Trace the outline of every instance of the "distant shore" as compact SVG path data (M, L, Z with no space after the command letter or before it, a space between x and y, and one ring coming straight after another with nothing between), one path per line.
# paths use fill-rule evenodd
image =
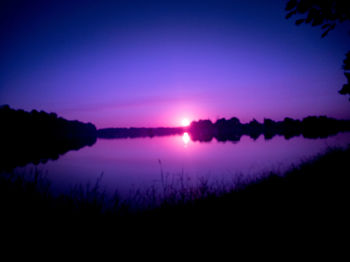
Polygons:
M49 113L42 111L32 110L30 113L23 110L16 110L7 106L0 107L0 119L1 123L0 136L1 148L2 156L0 160L0 170L10 170L18 166L24 166L29 163L39 164L44 163L50 159L58 159L59 156L71 150L77 150L85 146L91 146L96 142L97 136L97 131L95 126L90 123L85 123L78 121L70 121L58 116L54 113Z
M283 136L287 139L301 135L305 138L323 138L334 135L340 132L350 131L350 120L340 120L323 116L309 116L299 120L286 118L282 121L274 121L270 119L265 119L263 123L253 120L248 123L241 123L239 119L234 117L227 120L223 118L218 120L214 123L209 120L192 121L190 125L186 127L178 127L140 128L133 127L131 128L106 128L97 130L97 138L110 139L131 138L176 135L181 135L187 131L193 141L209 142L214 138L218 141L224 142L227 141L239 141L242 136L247 135L256 140L262 134L267 141L277 135Z

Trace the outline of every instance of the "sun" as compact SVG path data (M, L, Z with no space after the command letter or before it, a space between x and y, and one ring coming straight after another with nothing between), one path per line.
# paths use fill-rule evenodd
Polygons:
M181 120L181 125L185 127L190 125L190 120L186 118L185 118Z

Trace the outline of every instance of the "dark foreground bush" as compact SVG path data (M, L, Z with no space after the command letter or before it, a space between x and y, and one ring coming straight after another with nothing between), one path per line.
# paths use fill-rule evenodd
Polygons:
M239 230L245 230L249 228L259 228L285 230L293 228L306 228L325 232L331 230L341 230L346 222L348 202L348 184L350 147L346 149L329 149L328 152L289 170L284 174L269 173L248 184L242 183L237 184L233 187L224 187L218 192L204 182L197 188L186 188L178 189L166 187L167 193L146 195L143 199L157 198L154 205L135 209L132 202L122 201L116 196L109 198L99 188L99 180L95 185L75 188L69 194L54 196L50 191L49 182L36 171L28 175L4 174L0 176L0 207L2 218L11 221L20 218L24 221L36 221L38 226L48 223L52 226L56 223L80 224L84 221L89 224L89 228L96 226L110 229L125 230L140 228L171 228L181 226L191 227L203 224L207 227L235 227Z

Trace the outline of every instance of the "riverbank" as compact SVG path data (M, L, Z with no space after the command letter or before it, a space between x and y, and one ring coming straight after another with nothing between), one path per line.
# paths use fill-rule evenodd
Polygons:
M317 156L282 174L272 173L261 175L259 179L248 184L241 182L233 186L228 185L220 189L212 187L204 182L196 188L188 188L176 189L167 188L168 192L158 196L150 189L146 195L137 196L145 200L159 197L153 201L158 204L140 209L134 209L131 202L125 202L116 196L109 198L100 190L98 180L95 185L76 187L70 194L55 196L50 192L50 182L37 171L30 174L1 174L0 179L0 206L2 217L11 221L16 218L27 221L64 221L70 223L74 221L94 221L98 224L111 225L116 228L140 227L165 223L194 225L199 222L245 225L282 225L290 223L305 227L321 223L323 228L336 227L342 225L342 221L345 217L348 196L347 179L349 172L348 160L350 156L350 146L345 149L329 149L326 153Z

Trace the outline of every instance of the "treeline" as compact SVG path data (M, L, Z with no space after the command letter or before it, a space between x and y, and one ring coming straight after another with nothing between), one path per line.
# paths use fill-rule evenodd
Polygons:
M59 117L54 113L47 113L43 111L32 110L30 113L23 110L13 110L8 105L0 107L0 119L1 123L0 136L2 156L0 159L0 169L4 170L13 168L17 166L22 166L28 163L32 163L37 164L41 162L45 162L49 159L57 159L60 155L65 153L70 150L76 150L87 145L91 146L96 142L97 134L96 127L90 123L84 123L77 121L69 121L63 118Z
M113 128L99 129L98 132L98 137L101 138L109 139L118 138L127 138L148 137L161 136L178 135L183 134L184 130L184 128L171 128L162 127L158 128Z
M175 135L180 135L184 132L189 132L192 140L195 141L208 142L215 138L219 141L239 141L242 135L247 135L256 140L260 135L264 135L265 139L270 139L277 135L283 136L287 139L301 135L306 138L324 138L345 131L350 131L350 120L338 120L333 118L329 118L325 116L309 116L301 120L296 120L288 117L281 121L274 121L270 119L266 119L261 123L254 119L248 123L241 123L239 119L235 117L228 119L223 118L219 119L214 123L210 120L205 120L193 121L189 127L163 128L111 128L99 129L97 132L99 138L112 139L162 136Z
M241 123L239 119L235 117L228 120L224 118L218 119L214 124L209 120L205 120L193 121L188 129L191 135L191 139L195 141L211 141L214 137L219 141L239 141L242 135L247 135L256 140L260 135L264 135L265 139L270 139L276 135L284 136L287 140L292 137L301 135L306 138L323 138L340 133L338 132L350 131L350 120L338 120L333 118L329 118L325 116L309 116L300 120L296 120L288 117L281 121L274 121L270 119L264 119L263 124L254 119L248 123Z

